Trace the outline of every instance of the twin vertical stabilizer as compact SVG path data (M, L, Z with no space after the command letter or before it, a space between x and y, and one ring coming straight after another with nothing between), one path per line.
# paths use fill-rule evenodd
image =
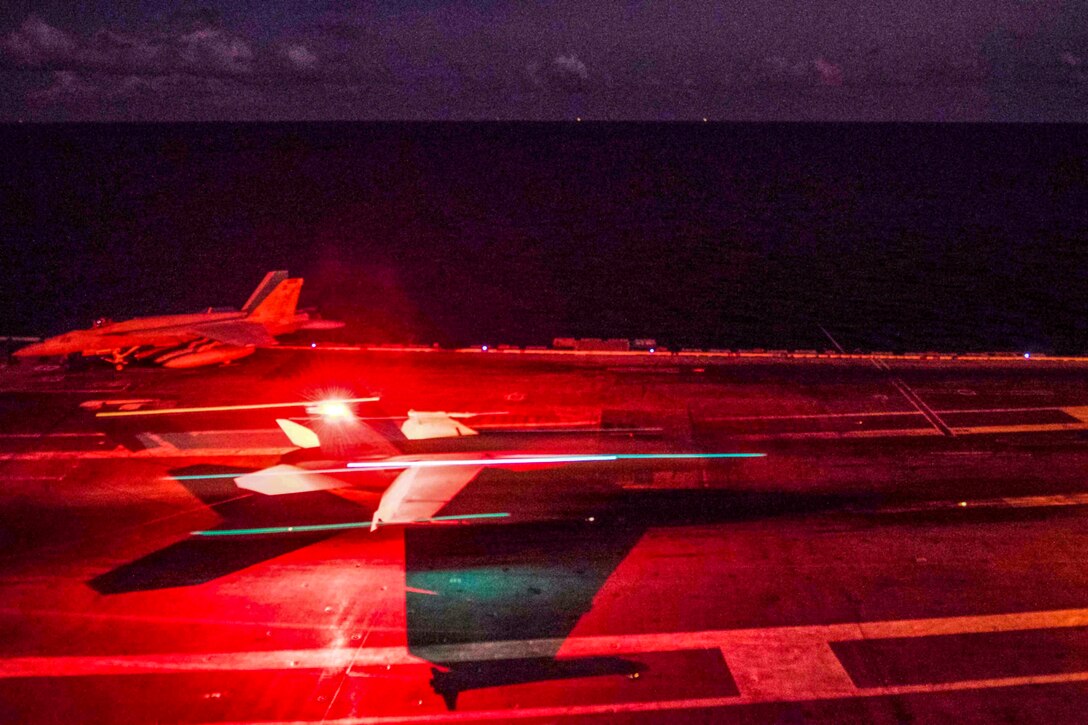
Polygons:
M284 270L268 272L241 309L243 312L250 313L254 311L280 284L288 279L288 271Z

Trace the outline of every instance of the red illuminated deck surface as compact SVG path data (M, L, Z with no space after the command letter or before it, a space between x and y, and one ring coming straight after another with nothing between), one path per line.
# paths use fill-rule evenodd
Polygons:
M1088 496L1088 364L1075 360L955 360L751 357L633 364L615 357L303 350L265 351L241 365L195 373L140 369L73 372L23 365L0 372L0 722L389 722L593 718L665 721L801 722L995 720L1077 722L1088 701L1088 570L1083 566ZM236 487L234 479L296 456L275 422L279 407L217 408L315 401L331 391L356 399L354 414L393 434L408 411L459 411L479 435L398 443L412 456L456 455L474 463L501 455L533 456L547 465L486 465L428 524L368 528L382 491L400 471L343 453L339 462L368 461L348 487L269 497ZM191 410L174 414L96 417L96 412ZM728 459L693 456L717 452L760 452L766 457Z

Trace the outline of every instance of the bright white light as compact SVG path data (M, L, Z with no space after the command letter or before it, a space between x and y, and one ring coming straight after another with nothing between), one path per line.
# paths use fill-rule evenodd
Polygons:
M310 345L311 349L316 348L316 342L311 342Z
M488 345L482 345L481 347L481 351L485 352L488 351L489 347Z
M1022 356L1026 359L1030 359L1031 354L1029 353L1031 352L1025 352Z
M318 415L327 422L340 422L354 419L354 413L348 404L340 400L327 400L319 402L310 409L312 413Z
M655 348L651 347L650 349L649 347L649 353L651 353L651 354L655 352Z

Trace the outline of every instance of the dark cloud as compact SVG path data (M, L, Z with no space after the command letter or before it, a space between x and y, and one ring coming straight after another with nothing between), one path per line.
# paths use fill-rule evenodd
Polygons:
M839 86L843 84L843 73L841 67L830 61L822 57L818 57L811 62L820 84L827 86Z
M757 60L735 77L735 85L743 87L759 86L787 88L801 88L815 86L842 86L845 80L844 72L842 66L822 56L809 59L792 59L777 55L772 55ZM726 80L733 81L734 75L725 75Z
M247 109L258 112L284 85L311 82L321 63L317 54L301 42L264 47L219 25L209 13L191 13L173 20L174 32L124 32L103 27L86 38L52 26L38 16L29 16L19 27L0 39L0 46L8 66L29 71L48 71L47 83L26 93L26 103L31 110L63 109L84 117L128 118L199 117L202 109L222 117L224 109Z
M32 67L43 67L66 62L78 54L78 43L73 36L50 25L36 16L29 16L20 28L6 36L0 44L15 62Z
M202 28L183 35L176 39L176 47L181 69L198 72L236 74L248 74L253 72L254 53L248 42L241 38L232 36L219 29L209 28Z
M813 0L799 5L791 0L738 0L729 4L652 4L590 3L561 0L546 4L493 0L486 5L458 2L407 4L383 0L348 7L290 0L254 4L207 0L208 8L185 2L177 12L119 3L61 4L59 0L24 0L42 8L30 14L9 15L11 25L0 33L0 111L33 118L93 118L105 108L110 117L219 118L229 108L232 116L343 118L687 118L915 120L1009 118L1086 118L1083 90L1088 69L1088 4L1040 0L1029 7L1007 0L922 0L910 5L896 0Z
M40 18L31 16L16 30L4 37L1 43L9 58L17 67L41 68L79 72L109 72L121 74L158 75L183 72L198 75L245 75L254 72L255 53L248 40L219 28L205 27L174 35L124 33L102 28L88 38L82 38L52 26Z
M174 31L184 33L203 29L220 27L222 23L222 14L217 9L203 5L195 5L184 1L177 7L171 9L166 19L166 26Z
M282 48L282 56L296 68L302 70L312 70L316 68L318 64L318 57L304 45L300 44L293 44Z
M1088 2L1064 3L1060 11L1048 16L1027 32L1002 29L991 34L982 47L988 71L984 82L990 101L989 116L995 120L1014 121L1052 120L1082 122L1088 120L1088 75L1082 61L1088 54Z
M31 92L28 99L32 102L45 104L75 100L80 101L98 96L101 90L97 85L88 81L78 74L71 71L55 71L53 75L52 83L48 86Z
M583 92L587 90L589 83L589 72L585 63L579 59L574 53L558 55L546 62L534 61L527 66L527 74L532 85L537 88L572 93Z

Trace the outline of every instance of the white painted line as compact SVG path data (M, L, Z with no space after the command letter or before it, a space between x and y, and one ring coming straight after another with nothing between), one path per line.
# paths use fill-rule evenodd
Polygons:
M875 688L868 688L850 693L827 692L796 698L777 698L771 699L747 696L623 702L603 704L525 708L519 707L500 710L466 710L413 715L371 716L289 722L320 722L327 725L379 725L391 723L454 722L479 721L505 721L531 719L552 720L567 717L655 712L730 707L776 702L791 702L879 697L1022 686L1088 682L1088 671L1050 675L967 681L926 685L915 685ZM242 725L242 720L231 723L216 720L214 725ZM281 721L260 721L264 725Z
M99 410L103 407L108 405L113 406L123 406L140 405L159 402L159 398L153 399L122 399L100 400L89 400L81 402L79 407L88 410Z
M1015 433L1054 432L1058 431L1081 430L1088 428L1088 424L1082 423L1065 423L1063 424L1034 424L1014 425L978 426L952 429L957 435Z
M993 615L756 629L582 637L441 646L410 653L405 647L350 647L222 653L186 653L98 656L16 657L0 660L0 678L53 677L307 669L331 672L370 666L420 667L425 674L432 663L491 661L558 654L560 658L634 655L647 652L715 648L721 650L740 693L736 696L615 702L602 704L448 712L339 719L333 723L367 723L555 718L582 715L647 712L740 706L760 703L826 700L1086 682L1088 671L881 687L856 687L828 645L840 641L1067 628L1088 626L1088 608Z
M177 450L177 447L167 441L160 435L152 433L141 433L136 435L136 438L150 450L156 449L163 450Z
M814 351L692 350L675 351L660 349L655 353L644 350L610 351L506 348L491 348L484 350L478 347L451 349L411 346L330 345L313 348L308 346L281 345L266 349L270 352L285 351L328 352L421 353L433 355L456 355L578 357L653 357L667 360L712 358L745 360L750 359L795 359L803 362L824 361L828 362L890 360L899 362L926 363L934 365L965 363L984 363L1007 366L1037 366L1049 363L1088 363L1087 356L1059 356L1039 355L1026 359L1018 352L993 352L965 353L947 352L889 354L880 352L866 353L819 352Z
M722 650L739 692L746 698L762 701L771 701L804 697L811 693L850 696L857 693L857 688L826 641L796 642L778 642L770 641L734 645Z
M1066 407L1062 408L1062 411L1078 419L1085 423L1088 423L1088 406L1078 406L1074 407Z
M322 401L315 400L293 402L211 406L122 411L96 412L96 417L104 418L111 417L126 417L214 412L229 412L280 408L303 407L313 406ZM346 398L338 401L344 403L363 403L380 401L379 397Z
M1052 411L1065 411L1066 409L1056 405L1048 406L1032 406L982 409L974 409L968 408L952 409L937 411L942 414L962 414L985 413L1014 413L1029 412Z
M921 412L932 425L943 434L947 436L953 436L954 434L951 430L937 414L899 377L893 377L891 381L894 387L902 393L905 398ZM877 365L892 375L890 368L887 364L880 361Z
M982 451L973 450L969 451L932 451L930 455L959 456L986 456L993 455L994 451Z
M739 439L761 440L774 439L830 439L853 438L884 438L926 436L940 436L941 432L933 428L910 428L908 429L881 429L842 431L799 432L781 433L727 433L732 437ZM1084 430L1088 429L1088 423L1065 423L1061 424L1036 424L992 426L957 427L949 429L957 435L980 435L1010 433L1033 433Z
M846 354L845 350L831 334L829 331L820 324L817 324L817 326L831 342L838 352L842 354Z
M749 421L792 420L824 419L895 416L921 416L920 412L915 410L907 411L876 411L853 413L837 413L815 414L752 416L735 416L698 418L697 422Z
M968 500L958 501L933 501L897 507L885 507L873 510L874 512L890 514L926 512L948 510L964 510L1057 507L1088 505L1088 493L1075 493L1071 494L1062 494Z
M922 415L917 409L907 411L867 411L863 412L785 415L733 416L700 418L699 421L742 421L824 419L863 417L898 416L911 416ZM991 408L950 409L934 411L939 414L976 414L1009 413L1050 411L1061 411L1088 422L1088 407L1064 407L1054 405L1038 407Z
M758 673L745 671L745 661L760 669L774 665L751 655L747 648L766 647L790 652L795 659L807 654L828 665L823 647L831 642L1080 627L1088 626L1088 608L970 616L726 630L514 640L417 648L411 652L404 646L324 648L215 653L197 652L122 655L44 656L0 658L0 678L76 676L143 673L341 667L350 660L359 666L396 666L503 660L555 655L561 658L634 655L641 653L720 648L738 681L752 681ZM809 676L808 682L837 682L835 689L841 688L841 679L836 675ZM735 661L730 653L744 650Z
M340 631L342 625L334 624L321 624L310 621L304 622L294 622L286 620L270 621L266 619L233 619L214 617L189 617L163 613L149 614L142 614L130 612L97 612L82 610L35 609L31 612L25 607L0 607L0 615L19 618L55 618L129 623L133 622L182 627L203 625L222 626L257 627L268 629L296 629L310 631ZM191 514L206 509L202 506L162 517L156 522ZM215 503L214 507L245 497L241 496ZM139 524L128 529L138 529L148 524ZM394 629L398 632L403 632L403 626Z
M847 431L830 431L795 433L728 433L731 437L748 440L786 439L827 439L860 438L912 437L929 436L942 436L941 432L931 427L924 428L898 429L882 429Z
M156 448L132 451L119 447L113 450L85 451L42 451L15 453L0 453L0 461L92 460L162 458L243 457L281 456L297 449L293 447L210 448L183 449Z
M48 388L36 388L28 386L24 386L16 388L6 388L0 389L0 394L19 394L42 395L60 395L83 394L114 394L128 386L127 383L116 388L102 389L58 389L54 387Z
M44 433L0 433L0 438L28 438L47 439L52 438L101 437L105 437L105 434L101 432L58 432Z
M410 655L404 648L343 648L255 651L235 653L220 653L74 656L62 657L25 657L11 658L0 661L0 678L89 676L165 673L268 670L287 669L343 669L353 662L361 666L429 664L426 660Z

